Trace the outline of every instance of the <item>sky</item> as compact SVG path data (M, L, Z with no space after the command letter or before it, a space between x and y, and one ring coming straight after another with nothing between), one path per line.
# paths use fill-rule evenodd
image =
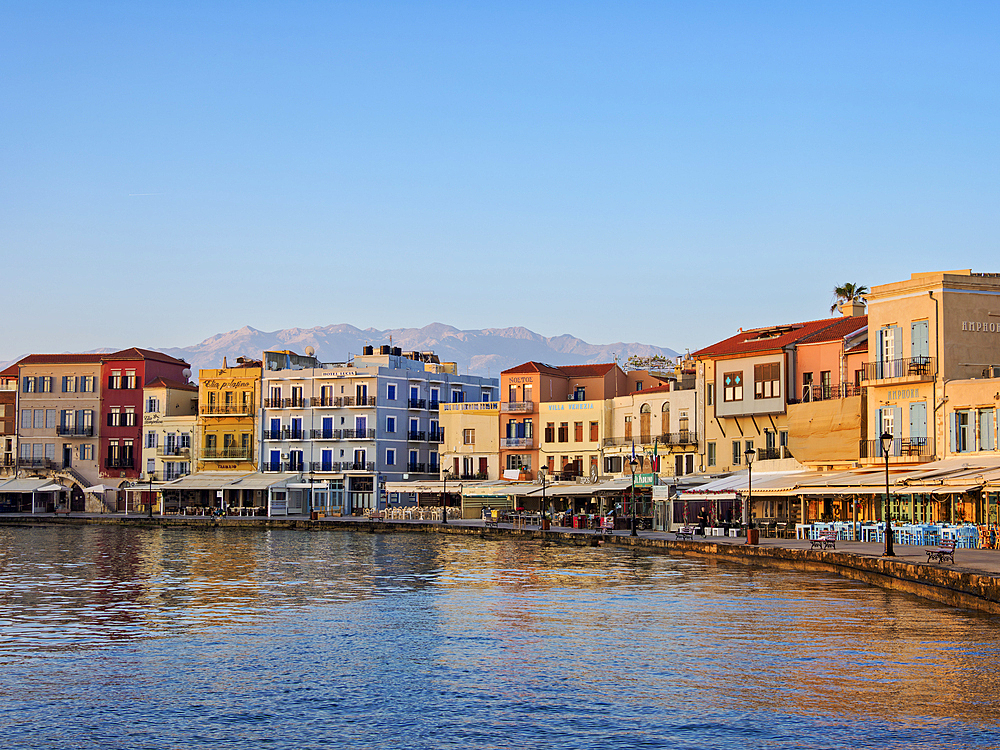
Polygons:
M889 284L914 272L964 268L1000 273L1000 3L457 2L10 2L0 5L0 247L5 307L0 335L0 361L27 353L192 345L211 335L248 325L262 330L344 324L385 329L444 323L464 329L523 326L549 337L568 333L595 344L627 340L692 351L746 328L826 317L837 284Z

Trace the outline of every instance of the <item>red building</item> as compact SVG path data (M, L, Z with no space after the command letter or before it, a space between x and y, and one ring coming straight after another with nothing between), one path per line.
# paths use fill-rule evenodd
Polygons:
M15 465L17 430L17 396L19 377L18 364L14 364L0 372L0 476L13 476Z
M190 364L159 352L136 348L131 348L103 356L101 368L102 397L101 402L100 458L101 476L116 479L137 479L142 469L141 465L144 403L143 390L146 385L159 378L187 383Z

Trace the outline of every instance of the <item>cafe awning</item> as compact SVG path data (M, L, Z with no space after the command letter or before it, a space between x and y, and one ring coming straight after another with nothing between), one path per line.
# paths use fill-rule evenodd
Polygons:
M189 475L167 483L160 488L166 491L193 490L206 490L210 491L222 489L227 485L253 474L225 472L202 472Z
M13 493L56 492L70 489L65 486L53 483L49 479L39 478L24 478L20 479L12 479L4 483L0 484L0 493Z

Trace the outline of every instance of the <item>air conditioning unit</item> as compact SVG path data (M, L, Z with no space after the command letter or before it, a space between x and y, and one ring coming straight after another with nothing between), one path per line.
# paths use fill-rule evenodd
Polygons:
M983 372L983 378L1000 378L1000 365L993 365L987 367Z
M289 454L285 453L284 452L281 456L282 460L288 460L289 458Z

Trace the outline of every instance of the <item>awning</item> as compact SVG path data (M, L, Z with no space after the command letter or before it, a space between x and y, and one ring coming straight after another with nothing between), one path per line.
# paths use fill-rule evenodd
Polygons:
M39 478L24 478L20 479L12 479L0 485L0 493L17 493L50 492L61 491L69 489L65 486L53 483L49 479Z
M162 486L163 491L188 490L219 490L229 484L252 474L247 474L212 472L203 472L189 475L170 482Z
M106 486L102 484L95 485L84 488L84 492L99 493L104 493L108 491L112 491L118 488Z
M258 472L242 476L227 483L221 488L228 490L263 490L278 486L291 486L290 482L300 479L301 475L297 473L262 473ZM310 487L308 483L298 485L304 487Z

